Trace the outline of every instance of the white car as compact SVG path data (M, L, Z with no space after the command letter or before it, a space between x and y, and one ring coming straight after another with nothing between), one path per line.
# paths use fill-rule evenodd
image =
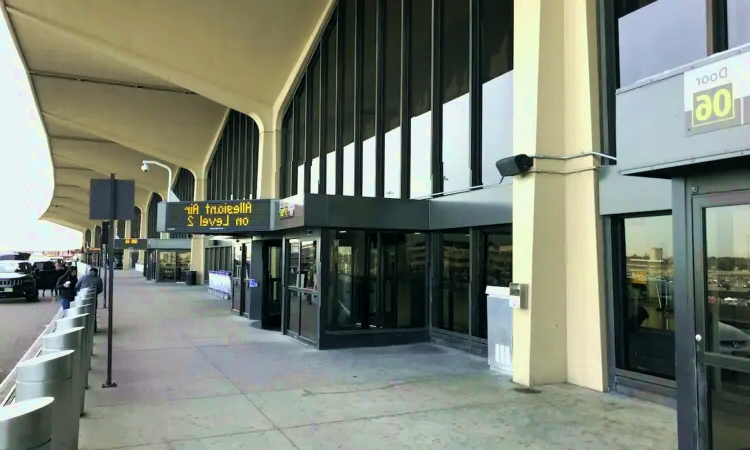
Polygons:
M719 323L720 347L720 353L732 356L750 357L750 335L743 331L733 326L720 322Z

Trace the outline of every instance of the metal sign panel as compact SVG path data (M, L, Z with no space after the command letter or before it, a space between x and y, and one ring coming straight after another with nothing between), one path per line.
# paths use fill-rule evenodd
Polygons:
M91 179L90 184L90 206L89 220L135 220L135 182L132 180L120 180L104 179ZM115 200L114 217L112 217L112 190L115 189Z
M688 135L703 133L743 125L750 123L750 118L744 113L750 106L750 77L747 70L750 65L750 54L743 53L738 55L728 58L685 72L683 77L684 91L684 106L686 122L686 131Z
M198 234L242 233L270 231L271 223L271 202L267 199L260 200L235 200L191 202L164 202L164 229L159 231Z
M115 239L114 244L114 249L147 249L148 243L148 239L130 238L123 239Z

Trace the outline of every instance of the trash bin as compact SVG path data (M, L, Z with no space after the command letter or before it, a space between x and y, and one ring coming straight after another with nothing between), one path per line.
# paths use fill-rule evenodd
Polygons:
M192 286L196 285L197 273L198 272L194 271L190 270L191 271L187 271L186 278L186 285L191 286Z

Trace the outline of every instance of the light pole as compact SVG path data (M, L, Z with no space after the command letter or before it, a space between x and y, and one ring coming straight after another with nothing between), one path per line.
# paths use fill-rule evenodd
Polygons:
M176 197L176 195L172 193L171 187L172 181L172 169L168 165L158 162L159 161L144 160L141 169L144 173L148 171L149 167L148 166L149 164L153 164L163 168L168 171L168 177L167 202L172 201L180 201Z

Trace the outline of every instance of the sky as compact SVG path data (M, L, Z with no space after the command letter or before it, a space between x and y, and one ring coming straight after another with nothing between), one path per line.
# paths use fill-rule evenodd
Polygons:
M45 212L53 193L53 173L50 152L40 117L33 98L28 78L5 21L0 19L0 100L0 162L0 239L0 250L59 250L79 248L81 244L81 232L37 219Z

